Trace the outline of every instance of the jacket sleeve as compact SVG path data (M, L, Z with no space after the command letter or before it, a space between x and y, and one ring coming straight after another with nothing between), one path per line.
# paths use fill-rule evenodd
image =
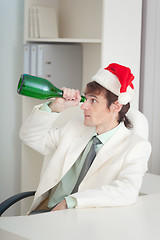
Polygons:
M19 135L21 140L26 144L35 150L44 155L50 154L54 152L57 147L59 141L60 135L60 128L56 126L55 122L59 115L59 113L53 113L42 111L39 109L42 105L37 105L33 110L31 114L28 118L23 124L20 129L20 131Z
M100 207L124 206L136 203L139 193L144 175L147 170L148 161L151 151L151 144L147 141L141 141L134 146L128 153L126 157L122 168L119 174L115 180L109 185L104 185L96 189L89 189L70 195L76 198L77 202L76 208Z

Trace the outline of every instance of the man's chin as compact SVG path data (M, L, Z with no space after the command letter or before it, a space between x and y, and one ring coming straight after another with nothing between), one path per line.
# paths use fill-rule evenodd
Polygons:
M84 125L88 127L93 127L94 125L90 122L86 120L84 120Z

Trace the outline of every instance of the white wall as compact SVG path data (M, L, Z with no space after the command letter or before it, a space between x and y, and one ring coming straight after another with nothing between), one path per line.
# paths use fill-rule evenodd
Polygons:
M103 32L103 36L102 57L102 65L106 66L110 63L115 62L127 66L131 68L135 78L133 82L136 92L136 96L134 102L131 102L133 106L138 108L139 98L140 64L140 58L141 44L140 46L141 38L141 30L142 8L142 0L104 0L104 7L103 11L105 11L104 17Z
M0 202L10 196L16 193L20 192L20 142L18 134L21 120L21 98L16 92L17 85L18 79L22 71L23 51L22 45L23 43L23 4L24 4L22 0L1 0L0 3ZM8 214L18 214L18 207L17 205L8 211Z
M152 153L149 164L149 171L156 174L160 174L160 146L159 142L160 136L160 86L160 34L160 0L143 0L143 23L142 42L141 65L141 76L140 105L140 109L146 116L149 122L149 139L152 145Z

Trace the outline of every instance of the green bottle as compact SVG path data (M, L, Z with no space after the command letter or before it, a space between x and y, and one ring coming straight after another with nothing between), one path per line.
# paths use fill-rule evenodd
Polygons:
M18 84L17 90L18 94L25 96L26 96L43 100L51 98L62 97L63 97L63 91L57 88L49 81L43 78L38 77L31 75L26 74L22 74L20 77ZM81 102L83 102L85 101L85 97L83 96L81 96Z

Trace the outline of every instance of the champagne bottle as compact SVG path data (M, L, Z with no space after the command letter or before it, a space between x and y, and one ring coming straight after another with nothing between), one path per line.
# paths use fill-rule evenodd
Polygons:
M18 94L25 96L26 96L43 100L51 98L62 97L63 97L63 91L55 87L51 82L46 79L42 78L27 74L22 74L20 77L18 84L17 90ZM83 102L85 101L85 97L83 96L81 96L81 102Z

